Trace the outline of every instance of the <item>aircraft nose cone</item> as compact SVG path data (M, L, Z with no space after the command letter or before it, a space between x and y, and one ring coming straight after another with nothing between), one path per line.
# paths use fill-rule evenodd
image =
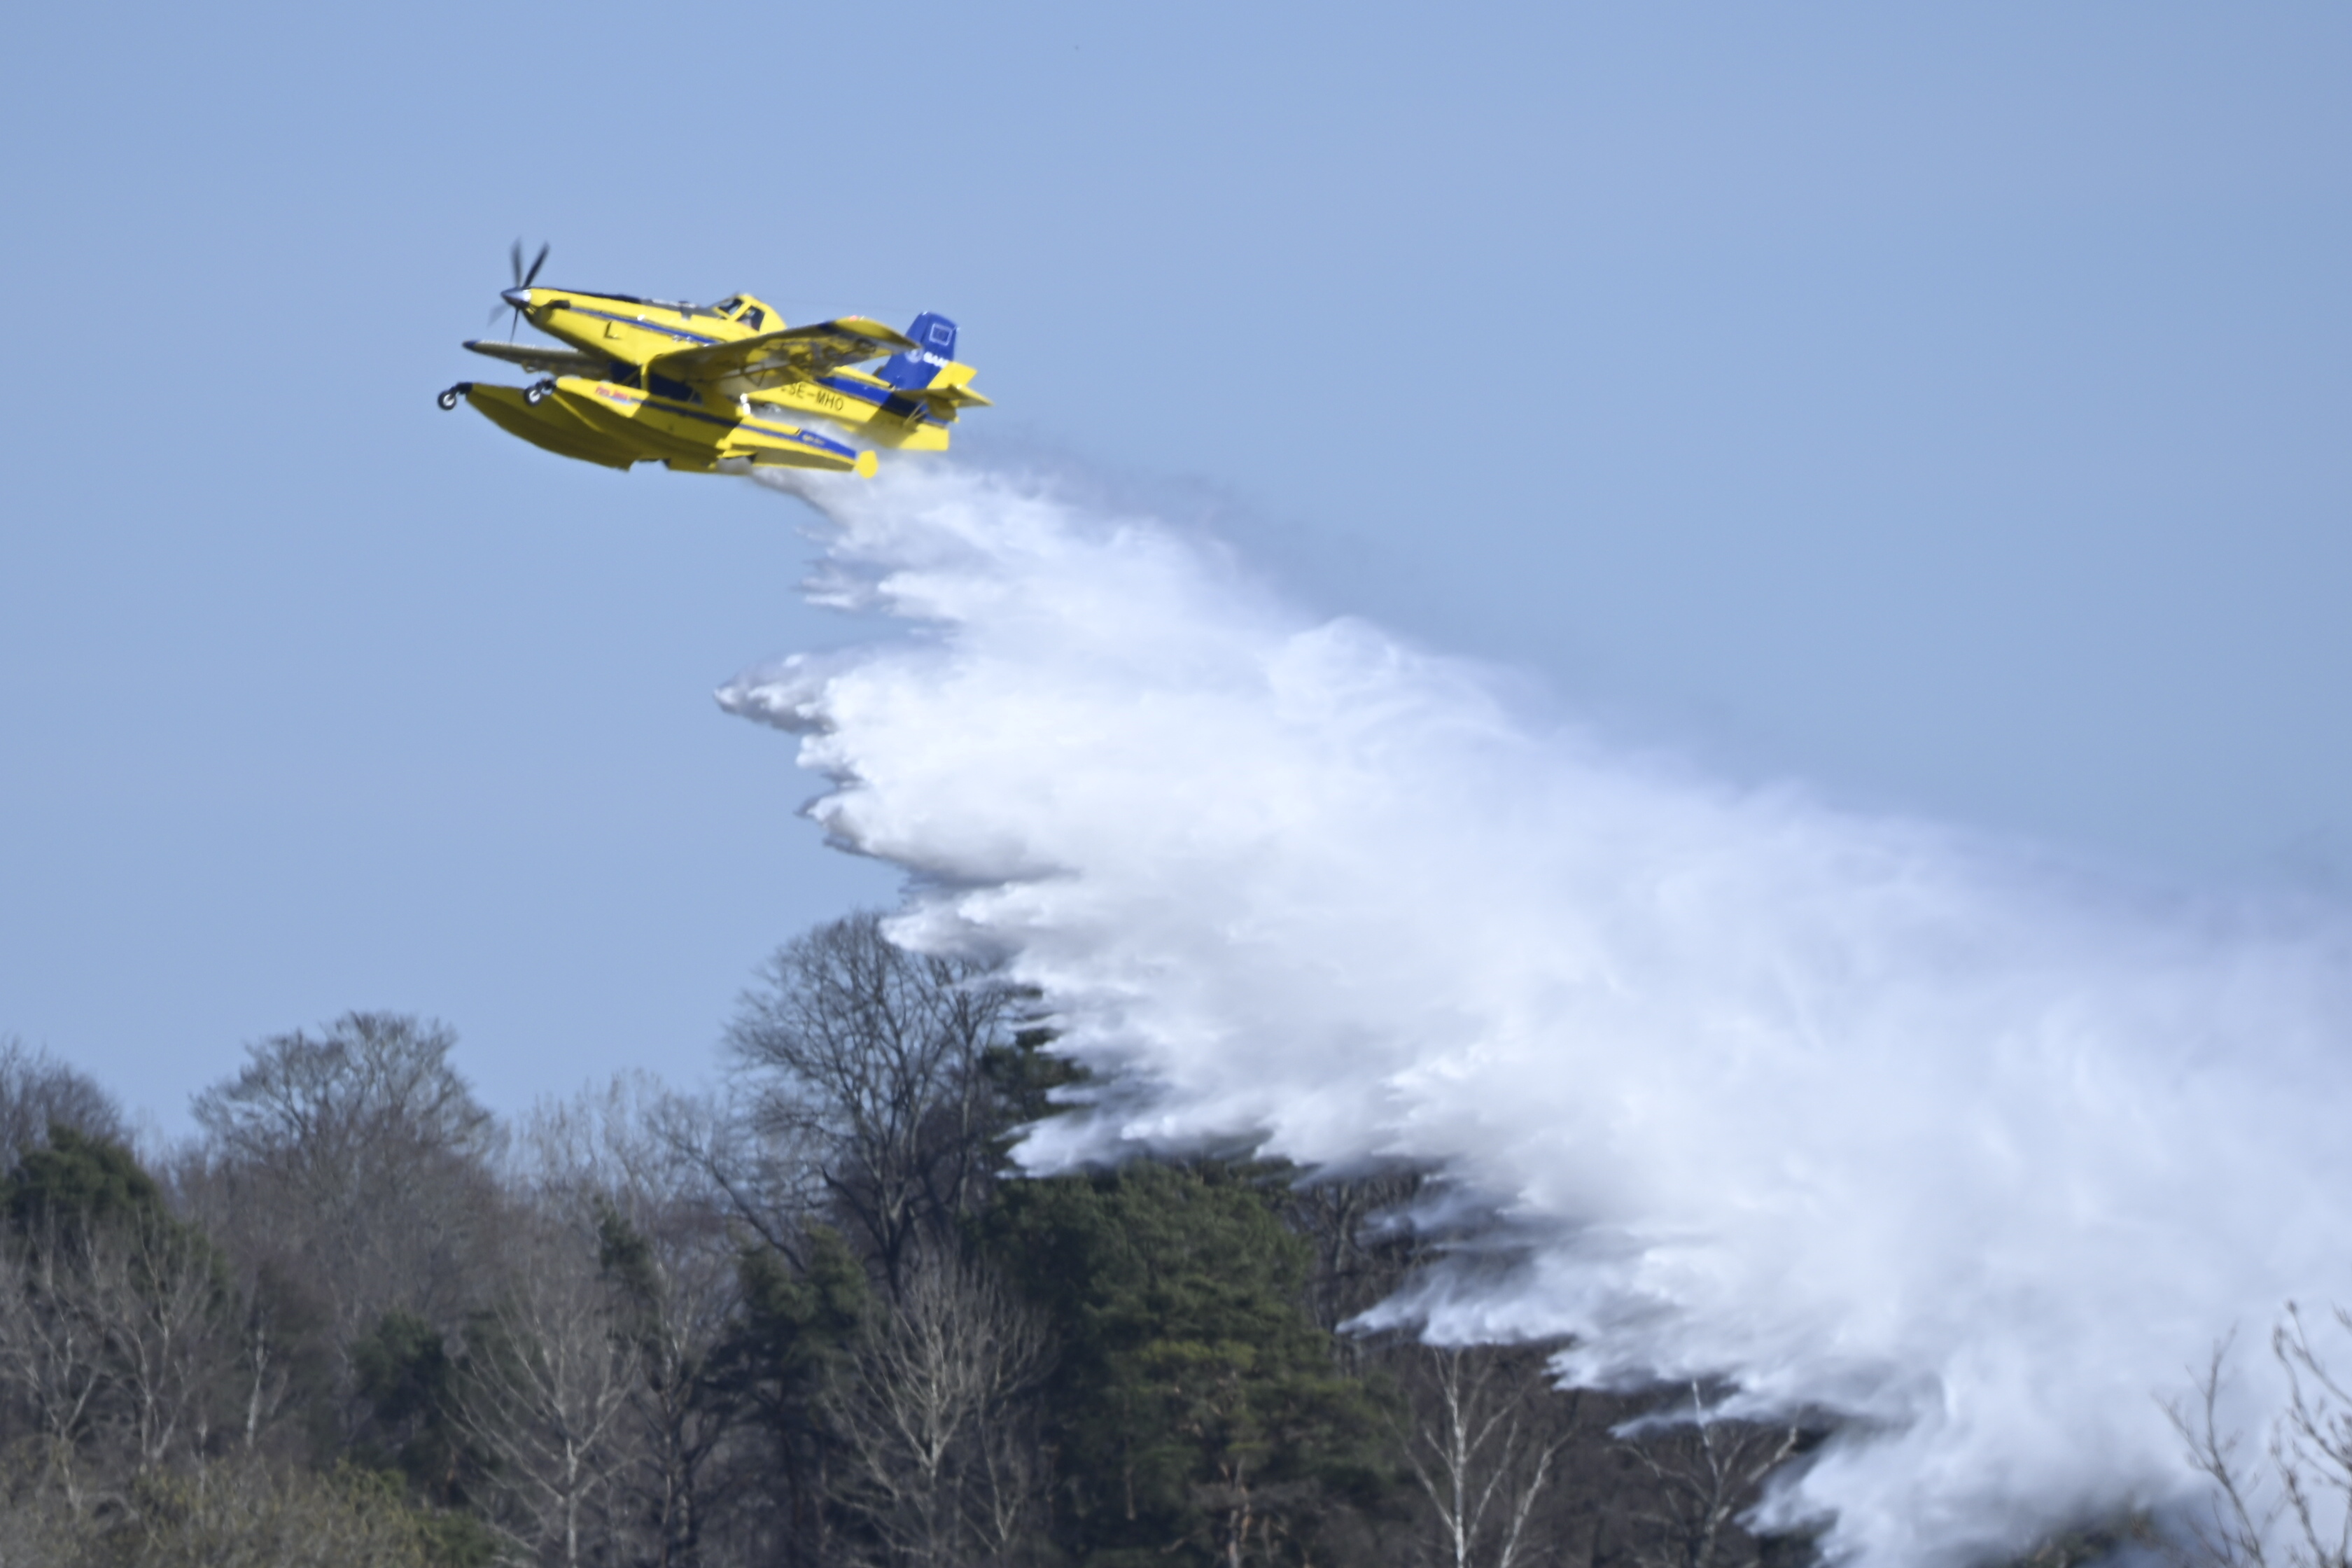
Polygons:
M500 298L517 310L527 310L530 304L530 292L527 288L517 287L502 291Z

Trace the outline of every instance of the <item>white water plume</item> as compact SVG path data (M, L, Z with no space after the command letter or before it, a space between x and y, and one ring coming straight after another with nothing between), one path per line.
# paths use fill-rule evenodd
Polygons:
M1735 788L1517 712L1484 672L1349 620L1316 621L1250 584L1221 553L1147 521L1101 516L1018 481L939 465L791 485L831 521L819 599L883 610L909 623L899 641L748 672L720 694L728 709L801 732L803 761L837 784L810 812L839 842L906 868L916 892L896 931L914 946L999 952L1049 1000L1067 1051L1116 1086L1097 1107L1042 1127L1023 1158L1048 1169L1132 1149L1249 1142L1311 1167L1399 1161L1439 1169L1531 1249L1515 1273L1463 1277L1412 1306L1444 1340L1576 1336L1562 1373L1595 1384L1707 1376L1737 1385L1736 1413L1829 1413L1841 1433L1774 1497L1769 1521L1828 1520L1830 1555L1873 1568L1986 1560L2102 1510L2179 1503L2194 1481L2162 1409L2233 1327L2258 1341L2287 1300L2352 1302L2352 1142L2345 1136L2352 951L2333 918L2145 905L1935 826L1832 811L1793 790ZM2224 1413L2251 1423L2276 1394L2250 1356Z

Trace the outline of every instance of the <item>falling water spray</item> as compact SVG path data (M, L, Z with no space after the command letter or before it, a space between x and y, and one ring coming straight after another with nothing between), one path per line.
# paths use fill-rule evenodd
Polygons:
M1820 1523L1832 1559L1878 1568L1994 1559L2086 1515L2189 1502L2197 1485L2163 1408L2233 1329L2261 1335L2288 1300L2352 1302L2351 942L2334 916L2138 900L1934 824L1840 813L1791 788L1739 787L1519 710L1487 674L1352 620L1317 620L1252 583L1225 553L1147 520L1100 514L1035 483L936 465L789 485L827 520L814 599L898 616L906 635L868 648L749 670L719 694L729 710L799 733L802 762L832 783L807 812L838 844L904 867L912 891L894 932L916 948L992 952L1047 999L1066 1052L1097 1075L1096 1100L1034 1131L1020 1152L1032 1169L1242 1141L1313 1169L1400 1163L1433 1171L1518 1249L1518 1268L1438 1277L1386 1312L1446 1342L1573 1337L1559 1375L1594 1386L1701 1377L1731 1388L1729 1414L1827 1419L1836 1435L1772 1492L1763 1524ZM2279 1394L2251 1357L2223 1391L2222 1418L2252 1428Z

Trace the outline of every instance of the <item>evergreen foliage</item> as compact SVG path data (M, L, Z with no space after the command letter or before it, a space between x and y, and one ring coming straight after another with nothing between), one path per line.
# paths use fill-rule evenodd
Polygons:
M780 1503L791 1562L814 1563L829 1526L824 1509L831 1433L817 1410L822 1390L866 1313L870 1292L866 1269L843 1238L828 1227L814 1225L805 1234L805 1247L798 1259L763 1247L746 1246L738 1256L742 1309L714 1356L713 1379L752 1411L771 1447L782 1487Z
M366 1406L369 1419L351 1448L352 1457L365 1466L404 1477L419 1499L440 1509L461 1507L467 1501L467 1479L474 1466L453 1416L457 1369L442 1333L426 1321L407 1310L393 1309L350 1348L355 1392Z
M1081 1559L1110 1568L1172 1561L1284 1560L1311 1538L1318 1516L1340 1500L1370 1500L1384 1481L1372 1452L1382 1415L1365 1387L1339 1374L1329 1337L1304 1310L1307 1247L1278 1222L1264 1170L1210 1162L1191 1165L1140 1163L1100 1174L1007 1184L989 1228L993 1251L1046 1312L1063 1350L1048 1394L1049 1427L1063 1459L1057 1531Z
M162 1188L123 1144L87 1134L68 1124L52 1123L46 1145L26 1151L0 1190L0 1205L19 1234L55 1228L74 1232L167 1223L170 1218Z

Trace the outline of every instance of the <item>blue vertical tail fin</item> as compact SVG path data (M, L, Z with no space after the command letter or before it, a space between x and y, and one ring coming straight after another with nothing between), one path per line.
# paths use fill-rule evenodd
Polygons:
M927 311L917 317L906 334L920 347L917 350L887 358L874 374L895 386L911 390L928 386L942 366L954 360L957 340L957 323L943 315Z

